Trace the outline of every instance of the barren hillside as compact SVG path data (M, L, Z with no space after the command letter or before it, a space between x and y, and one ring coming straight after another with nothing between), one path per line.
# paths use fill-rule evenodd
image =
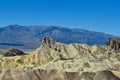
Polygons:
M65 44L54 41L53 39L48 36L45 36L42 41L40 47L39 47L33 51L28 54L25 55L6 57L3 55L0 56L0 69L1 67L0 74L0 80L120 80L120 53L115 51L111 49L109 49L109 45L102 46L98 46L94 45L95 46L89 46L85 44Z

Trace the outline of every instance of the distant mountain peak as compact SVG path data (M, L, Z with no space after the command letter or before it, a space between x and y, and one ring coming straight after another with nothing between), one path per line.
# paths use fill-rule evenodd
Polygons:
M8 27L19 27L23 25L14 24L12 25L5 26Z

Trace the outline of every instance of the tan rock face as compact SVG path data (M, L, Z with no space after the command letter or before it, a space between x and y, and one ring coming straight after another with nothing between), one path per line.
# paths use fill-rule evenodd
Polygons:
M120 54L118 53L111 52L111 54L109 54L109 52L106 46L89 46L85 44L64 44L57 42L56 42L51 38L47 36L45 37L44 37L40 47L26 55L10 57L6 57L0 56L0 69L1 67L0 74L0 80L120 80Z

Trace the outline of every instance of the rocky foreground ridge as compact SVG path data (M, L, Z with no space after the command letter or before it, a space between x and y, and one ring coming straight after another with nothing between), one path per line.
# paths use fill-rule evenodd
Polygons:
M7 57L3 55L0 56L0 80L120 80L120 53L118 49L117 51L115 50L120 48L116 48L113 42L115 42L110 40L106 43L108 44L103 46L99 46L93 45L95 46L89 46L85 44L63 44L55 41L51 38L47 36L46 35L43 39L41 44L40 47L33 51L27 54L22 55L14 56ZM112 46L113 44L114 46L114 47Z

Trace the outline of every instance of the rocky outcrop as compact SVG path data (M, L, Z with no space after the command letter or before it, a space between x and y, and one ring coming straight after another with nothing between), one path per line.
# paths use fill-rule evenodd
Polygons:
M54 41L53 39L48 36L45 36L42 41L41 45L38 48L26 55L19 56L7 57L0 56L0 69L1 67L0 74L0 80L120 80L120 55L118 51L118 54L111 53L111 55L108 55L108 48L107 50L106 46L99 46L93 45L95 46L89 46L85 44L65 44Z
M106 44L108 46L109 50L113 50L117 52L120 51L120 38L109 38L109 39Z
M14 48L9 48L11 49L7 49L3 51L3 55L6 57L15 56L21 55L25 55L26 54L22 51L18 49Z
M52 38L47 35L46 35L43 37L42 44L54 44L55 42Z

